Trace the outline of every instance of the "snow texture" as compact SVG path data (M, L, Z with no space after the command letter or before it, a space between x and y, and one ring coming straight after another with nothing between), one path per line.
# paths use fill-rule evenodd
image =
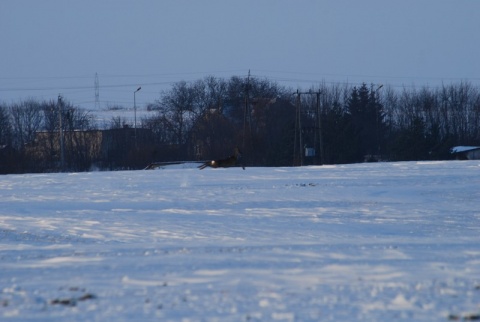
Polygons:
M5 321L442 321L480 318L480 168L479 161L449 161L445 162L406 162L341 165L320 167L199 169L184 167L168 167L156 170L142 171L9 175L0 177L0 320Z

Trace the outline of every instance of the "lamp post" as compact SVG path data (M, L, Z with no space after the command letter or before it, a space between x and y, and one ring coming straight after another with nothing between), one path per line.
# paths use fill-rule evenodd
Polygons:
M141 90L141 87L138 87L138 89L134 91L134 130L135 142L135 146L137 146L137 136L136 129L137 131L136 118L136 93Z

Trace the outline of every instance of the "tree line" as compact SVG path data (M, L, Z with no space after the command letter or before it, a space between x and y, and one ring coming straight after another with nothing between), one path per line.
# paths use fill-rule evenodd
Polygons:
M95 123L93 114L62 99L41 102L29 100L11 104L0 103L0 173L61 171L88 171L95 167L102 170L139 169L153 162L188 160L203 160L228 156L236 146L242 150L246 166L288 166L306 164L332 164L371 161L441 160L451 158L450 149L456 145L480 145L480 89L467 82L445 85L435 88L403 88L398 90L389 86L337 84L321 84L303 92L293 90L266 79L234 76L228 79L210 76L193 82L179 82L162 92L158 100L148 105L151 116L141 118L134 129L130 121L116 117L101 127Z

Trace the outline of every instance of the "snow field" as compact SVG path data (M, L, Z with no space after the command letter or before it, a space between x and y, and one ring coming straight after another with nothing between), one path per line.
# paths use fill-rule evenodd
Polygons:
M405 162L290 168L204 169L173 167L150 171L100 172L82 173L7 175L0 178L0 318L6 321L364 321L441 321L474 318L480 311L480 162Z

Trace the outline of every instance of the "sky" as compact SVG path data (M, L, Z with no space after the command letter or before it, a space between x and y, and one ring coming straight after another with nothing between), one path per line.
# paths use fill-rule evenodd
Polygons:
M227 79L233 76L247 77L249 70L253 77L270 80L295 89L306 89L321 83L384 84L400 89L404 87L434 87L466 80L480 86L480 0L408 0L396 1L371 0L357 1L335 0L314 1L258 0L229 1L221 0L196 1L114 0L0 0L0 101L8 104L31 98L39 100L56 100L59 94L73 104L87 108L95 108L95 75L98 75L98 108L116 106L133 107L135 89L142 87L135 95L137 107L141 108L159 99L161 93L180 81L194 81L210 75Z

